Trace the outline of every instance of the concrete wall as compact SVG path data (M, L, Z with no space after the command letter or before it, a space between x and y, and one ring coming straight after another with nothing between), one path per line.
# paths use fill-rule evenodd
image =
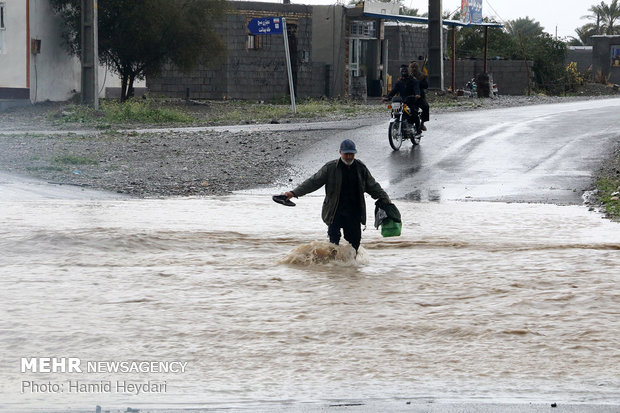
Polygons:
M69 99L75 91L80 90L80 64L77 58L69 55L63 46L61 37L62 23L61 19L54 14L47 0L30 0L31 9L30 14L31 18L30 33L31 38L41 40L41 52L37 54L31 54L31 78L30 85L31 91L30 95L32 103L46 100L57 101L63 101Z
M26 1L5 1L5 30L2 30L2 46L0 52L0 88L28 88L28 83L27 77L28 69L27 63L28 51L27 32L25 23L26 21Z
M584 73L591 68L593 60L593 46L569 46L567 49L567 55L565 61L566 66L572 62L577 63L577 69L580 73Z
M151 93L184 99L189 89L189 98L202 99L229 99L266 100L288 96L288 83L282 35L259 35L261 46L257 49L248 49L247 44L248 35L247 24L252 17L285 16L290 27L295 29L295 36L291 38L298 55L292 54L296 93L297 97L344 96L349 93L347 65L349 38L348 27L349 21L363 18L361 9L347 9L341 6L312 6L272 3L234 2L235 11L230 14L215 28L227 45L228 55L224 61L211 66L202 66L187 74L182 73L171 67L167 67L158 78L150 77L146 83ZM426 25L414 25L386 23L383 34L388 44L388 64L387 73L397 79L400 65L427 56L428 32ZM488 69L503 94L523 94L527 89L527 73L524 62L488 61ZM482 61L458 61L455 72L456 88L462 88L467 81L483 70ZM369 54L375 61L365 75L367 82L377 83L380 78L381 50L377 39L366 39ZM445 73L444 84L449 88L451 81L451 66L449 61L445 61L444 68ZM444 48L447 48L447 34L444 38ZM369 95L374 92L374 88L367 88Z
M386 23L384 29L385 37L388 41L388 74L393 76L393 80L399 78L399 69L401 64L408 64L413 60L423 60L428 54L427 50L428 46L428 30L426 25L406 25L390 23Z
M81 68L79 60L67 52L62 39L63 22L52 10L48 0L3 0L5 7L5 29L0 31L0 99L4 100L2 106L9 107L16 103L49 101L63 101L72 97L81 88ZM110 71L100 66L99 71L100 96L104 95L104 86L120 86L120 79ZM40 53L32 54L30 48L30 39L40 39ZM30 33L28 33L27 9L29 5L29 22ZM136 86L144 86L144 81L136 82Z
M399 68L401 64L407 64L413 60L417 60L422 67L422 61L417 58L427 56L428 36L426 26L418 25L391 25L386 25L385 32L386 37L389 41L389 52L388 73L393 76L393 83L399 76ZM494 82L498 85L499 93L507 95L522 95L526 93L528 82L527 70L524 61L487 60L487 70L493 77ZM455 61L455 89L464 88L465 84L477 74L482 72L484 68L484 62L480 60L459 60ZM445 88L451 87L452 65L450 60L444 60L444 84ZM444 50L447 50L447 32L444 38ZM529 62L530 70L533 62Z
M312 10L312 61L319 67L323 66L325 71L325 76L326 82L324 94L329 97L344 96L345 92L345 82L344 82L346 66L344 57L345 53L346 20L344 7L336 5L329 6L314 6Z
M593 42L593 76L596 76L599 70L605 76L609 76L609 82L613 83L620 84L620 66L614 66L611 57L611 46L614 45L620 47L620 36L614 36L603 35L599 36L593 36L589 39Z
M288 96L288 80L283 35L263 35L257 36L261 46L257 49L248 49L247 44L249 32L247 26L250 18L277 16L286 17L289 31L295 34L288 37L296 95L302 97L316 97L324 95L327 70L325 63L312 61L312 6L270 3L234 2L235 12L228 14L225 21L217 25L216 30L227 45L228 54L224 61L211 66L202 65L188 74L181 73L169 65L158 78L151 77L147 81L147 86L154 95L161 94L173 97L184 98L188 88L190 98L205 99L231 99L264 100L284 97Z
M528 85L528 81L527 70L523 61L500 60L489 60L487 63L487 72L492 76L494 83L497 84L500 95L523 95L527 93ZM468 81L478 74L483 72L484 64L482 60L459 60L455 61L455 89L462 89ZM446 61L444 67L444 80L446 87L450 87L451 83L451 65L450 61ZM533 62L529 61L528 64L531 69Z

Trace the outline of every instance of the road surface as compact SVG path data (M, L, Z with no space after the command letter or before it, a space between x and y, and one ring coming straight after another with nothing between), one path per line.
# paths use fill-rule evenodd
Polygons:
M451 200L473 200L519 202L538 202L560 204L581 204L583 191L591 188L593 172L598 169L602 159L610 154L620 137L620 124L619 120L620 99L602 100L531 106L433 115L420 145L414 148L409 141L404 142L400 151L393 151L389 145L387 135L387 113L386 123L333 134L333 138L320 142L293 161L308 174L330 159L336 158L339 141L346 138L354 139L358 147L358 159L362 160L393 198L428 201Z

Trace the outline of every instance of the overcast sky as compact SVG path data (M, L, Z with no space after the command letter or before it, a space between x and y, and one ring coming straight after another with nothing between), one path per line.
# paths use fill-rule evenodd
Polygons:
M562 37L576 37L575 29L589 22L589 20L581 19L582 16L589 14L588 10L592 4L599 4L601 0L483 0L483 17L497 18L501 22L527 16L539 22L546 32L555 35L557 26L557 36ZM428 11L428 0L404 0L404 6L411 8L417 8L422 14ZM442 0L442 7L444 11L451 11L460 10L461 0ZM294 4L335 4L337 0L290 0ZM345 5L349 0L341 0ZM604 0L608 5L612 0Z

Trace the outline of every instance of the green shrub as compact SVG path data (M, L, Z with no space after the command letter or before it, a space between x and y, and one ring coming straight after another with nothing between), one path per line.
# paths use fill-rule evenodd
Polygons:
M607 213L613 220L620 220L620 198L619 194L620 190L620 177L608 177L600 177L595 184L598 190L598 197L600 201L604 206Z
M584 79L577 69L577 62L570 62L565 69L565 75L566 83L565 90L574 92L577 90L577 86L583 85Z
M121 122L154 123L180 123L193 121L192 117L178 111L162 107L158 107L153 101L146 99L132 99L121 103L117 101L106 101L102 102L101 107L107 121L119 123Z

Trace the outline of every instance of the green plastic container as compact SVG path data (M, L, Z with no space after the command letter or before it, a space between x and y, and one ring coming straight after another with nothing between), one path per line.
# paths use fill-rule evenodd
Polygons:
M396 222L389 218L386 218L381 225L381 233L383 237L387 237L400 236L402 228L402 222Z

